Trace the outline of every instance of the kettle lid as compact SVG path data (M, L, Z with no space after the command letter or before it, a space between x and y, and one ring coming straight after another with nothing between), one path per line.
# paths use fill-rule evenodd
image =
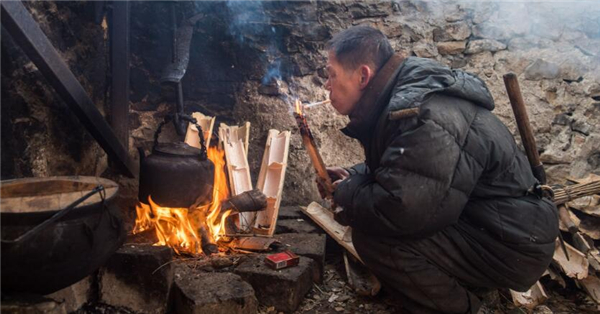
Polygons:
M183 142L173 142L171 143L161 143L157 145L154 149L154 153L164 154L165 155L182 156L186 156L193 157L201 155L201 150L195 147L193 147Z

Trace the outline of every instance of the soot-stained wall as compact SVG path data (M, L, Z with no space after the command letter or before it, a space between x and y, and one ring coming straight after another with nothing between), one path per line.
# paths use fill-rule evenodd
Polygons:
M190 51L190 61L183 83L185 112L198 111L218 117L218 121L230 124L251 121L252 127L249 160L254 181L257 176L268 129L293 130L283 204L305 204L318 198L312 170L284 95L289 94L307 102L327 99L324 44L335 33L353 25L372 25L388 36L395 50L404 54L435 59L449 66L473 72L486 81L496 101L496 114L517 134L501 77L510 70L518 74L542 157L552 183L560 183L568 176L582 176L591 172L600 173L600 132L598 125L600 102L600 9L589 2L563 4L534 2L526 4L460 1L375 1L203 2L177 2L177 19L181 21L196 14L204 14L195 25ZM76 119L71 115L31 63L2 32L2 178L12 177L107 173L106 157ZM171 26L169 2L131 2L131 136L130 155L137 160L136 147L150 149L154 131L162 118L174 108L174 103L160 86L160 76L171 55ZM109 98L106 29L89 16L92 3L52 2L33 2L26 4L82 83L100 110L104 112ZM347 166L363 161L362 151L357 143L344 137L339 131L348 121L327 106L307 110L308 119L327 165ZM174 132L167 130L161 139L176 140ZM132 191L136 182L117 178ZM280 88L273 84L277 78L283 80Z

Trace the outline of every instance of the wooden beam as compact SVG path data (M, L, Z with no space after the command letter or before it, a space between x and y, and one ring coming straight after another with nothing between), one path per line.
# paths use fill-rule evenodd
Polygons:
M122 1L113 1L110 28L111 78L111 99L110 118L111 124L116 136L125 148L129 148L129 122L130 60L129 19L130 5L128 0Z
M135 177L138 173L138 165L129 157L127 149L121 144L113 131L81 85L28 11L20 1L1 1L1 23L9 33L14 41L18 44L64 101L112 160L130 177Z

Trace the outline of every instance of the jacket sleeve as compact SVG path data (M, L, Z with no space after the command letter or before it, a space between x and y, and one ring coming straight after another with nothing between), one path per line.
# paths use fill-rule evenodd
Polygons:
M481 173L481 168L475 167L468 175L470 182L453 182L455 177L465 178L464 174L457 175L457 171L472 168L467 165L458 166L462 163L470 163L470 158L461 158L461 147L456 137L433 120L424 120L415 128L395 135L382 156L379 167L373 174L355 174L340 183L334 194L335 203L344 208L344 214L351 227L368 234L390 236L422 236L436 232L457 221L467 201L469 195ZM452 186L461 186L460 191Z
M364 174L368 174L369 172L367 165L364 163L359 163L349 168L346 168L344 169L350 173L350 175Z

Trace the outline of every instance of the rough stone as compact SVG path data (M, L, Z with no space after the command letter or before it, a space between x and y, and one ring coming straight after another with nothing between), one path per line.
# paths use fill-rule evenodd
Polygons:
M25 297L20 297L16 299L8 297L3 299L0 306L1 313L12 314L34 314L43 313L62 314L71 313L66 310L65 303L61 303L49 298L37 296L27 296Z
M481 39L479 40L473 40L469 42L465 51L465 54L474 54L486 51L495 52L506 49L507 47L506 45L498 41L489 39Z
M556 115L552 123L558 125L564 125L562 126L568 125L571 123L572 119L570 116L564 113L562 113L557 115Z
M525 79L530 80L553 79L557 78L560 73L560 69L556 64L548 62L542 59L537 59L525 69Z
M418 42L420 43L416 43L413 47L413 51L416 55L416 56L424 58L432 58L437 56L438 55L438 51L436 46L431 43L427 42Z
M313 277L313 281L318 282L322 282L325 262L325 256L326 236L323 234L307 234L288 233L284 234L278 234L274 237L279 240L286 248L299 255L311 258L317 263L316 271Z
M592 126L586 122L581 120L576 120L578 121L574 121L571 125L572 130L578 132L579 132L587 136L588 134L589 136L592 129Z
M307 218L299 218L297 219L290 219L278 220L276 228L276 233L280 234L281 233L324 233L324 231L319 227Z
M91 299L92 295L92 284L93 278L89 276L68 287L62 289L51 294L44 296L54 300L64 306L66 312L70 313L74 312L78 310Z
M259 254L257 255L249 256L240 263L233 272L240 276L246 281L251 284L255 291L260 304L268 307L273 306L276 310L286 312L292 312L296 310L307 292L309 291L313 283L313 269L317 264L311 259L306 257L300 256L299 265L278 270L274 270L268 267L264 262L265 254Z
M453 41L449 42L443 42L437 43L437 49L440 54L445 55L453 55L461 53L465 50L466 46L466 42L464 41Z
M278 216L278 220L297 219L306 219L306 216L302 211L300 206L281 206L279 210Z
M172 265L167 263L171 261L173 256L172 250L168 247L137 244L127 244L117 251L100 271L100 301L109 305L120 307L124 307L137 312L150 313L163 313L167 311L170 290L173 279L173 272Z
M463 22L456 22L447 24L442 28L438 28L433 31L433 35L434 41L438 42L453 41L462 41L466 39L471 35L471 31L470 27L467 23Z
M252 286L246 282L242 280L240 276L230 273L205 272L190 268L184 264L175 266L174 273L173 295L174 301L174 312L185 314L191 313L198 314L204 313L225 314L247 314L256 313L258 309L258 304Z

